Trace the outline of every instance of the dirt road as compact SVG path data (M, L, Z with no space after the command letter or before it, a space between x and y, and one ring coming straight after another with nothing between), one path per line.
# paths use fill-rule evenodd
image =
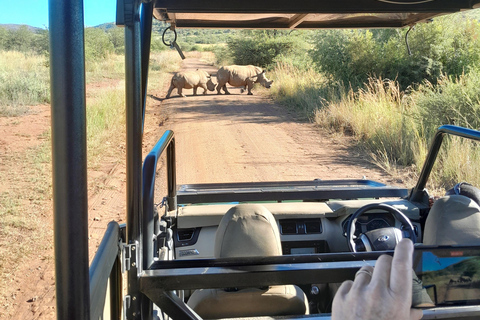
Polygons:
M374 166L344 138L333 138L312 124L300 121L284 107L275 104L257 89L253 89L254 96L241 94L239 89L230 89L231 95L219 95L211 92L207 95L192 96L192 90L185 90L186 98L176 97L176 89L170 99L164 99L169 84L165 83L162 87L149 89L144 134L144 154L148 152L167 129L174 130L176 139L177 184L215 182L240 182L327 179L360 179L364 177L393 185L390 177ZM52 244L52 238L48 236L43 238L45 250L26 260L26 264L18 268L12 280L13 285L4 298L3 303L4 309L0 314L0 318L11 319L51 319L55 317L55 285ZM89 190L89 249L91 260L99 244L108 221L125 222L125 159L111 159L94 171L90 170L88 175L105 185L101 190ZM217 70L197 59L186 59L182 67L190 69L202 68L213 72ZM47 204L44 216L40 222L47 230L53 230L52 208ZM48 106L37 115L42 119L39 131L46 130L50 124ZM10 120L18 123L18 128L33 122L30 118ZM4 137L1 143L18 143L14 138ZM21 136L10 129L6 134Z
M192 96L192 90L186 90L187 98L177 97L175 89L173 97L153 106L148 112L158 114L163 111L168 117L167 121L154 115L147 121L160 122L164 125L149 126L158 134L167 128L175 131L177 162L177 183L236 182L329 179L360 179L364 177L379 181L391 183L391 178L366 160L364 155L351 146L349 139L341 138L334 139L312 124L300 121L284 107L275 104L267 97L254 88L252 96L241 94L239 89L229 89L231 95L220 95L210 92L206 95ZM197 59L186 59L183 67L190 69L202 68L213 73L217 70L204 64ZM158 92L158 98L164 98L164 92ZM145 136L150 137L151 131Z

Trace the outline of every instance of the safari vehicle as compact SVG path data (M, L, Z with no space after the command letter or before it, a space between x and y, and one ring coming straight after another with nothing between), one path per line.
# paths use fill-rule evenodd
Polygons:
M444 136L448 134L480 141L480 132L450 125L439 128L416 186L412 189L393 187L369 180L327 180L176 185L175 133L167 130L146 158L142 159L142 127L144 122L152 17L167 22L172 28L244 28L263 29L368 28L400 28L427 21L436 16L480 7L480 0L418 0L257 1L249 2L232 0L224 2L188 0L162 1L118 0L117 25L125 27L126 90L127 198L126 226L120 226L115 222L110 223L92 264L88 266L87 190L83 2L74 0L50 0L51 84L57 318L62 319L169 319L202 319L190 302L200 289L216 291L217 297L231 294L228 302L208 303L206 309L215 317L229 318L242 317L235 309L250 310L260 294L274 287L296 285L295 293L303 297L310 314L287 314L287 318L328 319L332 285L354 277L356 271L365 264L374 265L377 257L384 253L391 254L399 237L407 236L419 244L425 241L426 220L430 212L429 197L425 187ZM468 283L478 283L478 275L471 277L452 278L457 290L473 292L473 296L452 301L441 298L436 284L425 284L425 290L433 290L432 299L444 302L424 311L424 319L478 319L480 315L479 295ZM281 253L252 254L256 239L269 243L258 228L260 222L246 224L250 237L235 238L237 231L224 224L224 215L245 210L255 217L259 213L270 212L281 243L272 242ZM166 193L161 210L154 210L155 183L158 159L165 152L167 158ZM445 256L478 256L479 246L466 246L460 241L453 250L443 246ZM240 243L245 256L230 252ZM260 315L270 319L280 317L274 311ZM241 294L246 289L252 292L248 301ZM214 316L219 308L226 309L226 314ZM450 235L462 234L462 230L453 230ZM228 241L217 234L234 237ZM218 255L223 249L227 256Z

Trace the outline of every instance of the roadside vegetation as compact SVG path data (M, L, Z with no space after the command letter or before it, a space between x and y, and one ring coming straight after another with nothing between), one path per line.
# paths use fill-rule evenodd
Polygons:
M2 166L0 173L0 288L0 295L6 299L10 298L11 290L10 284L18 268L34 257L42 259L52 259L53 250L53 234L51 229L45 227L45 220L51 221L51 147L50 130L47 129L35 138L38 143L33 146L0 154L0 162ZM125 107L124 56L119 54L123 46L123 29L117 28L110 31L89 28L85 30L86 48L87 120L88 170L98 170L104 162L124 161L125 119ZM0 117L12 119L6 124L13 127L21 124L21 117L38 111L37 105L48 105L50 101L49 80L48 31L32 31L25 27L8 30L0 26ZM178 69L181 60L176 52L163 50L152 51L150 86L160 85L165 78L167 72ZM89 189L95 192L103 185L95 180L95 175L89 175ZM8 314L8 306L4 305L2 299L2 304ZM52 239L48 242L41 239Z
M336 134L352 136L359 146L363 147L377 165L413 186L421 169L436 129L443 124L454 124L479 130L480 94L480 78L478 74L480 63L480 12L475 10L467 15L461 13L451 16L438 18L427 24L419 24L408 33L408 49L404 38L409 29L300 31L294 33L243 31L228 40L226 46L217 52L217 60L225 63L252 64L260 65L268 70L275 83L270 92L277 101L289 108L295 109L301 116ZM477 143L467 142L461 139L447 139L429 181L428 189L442 193L457 182L466 181L480 186L479 157Z

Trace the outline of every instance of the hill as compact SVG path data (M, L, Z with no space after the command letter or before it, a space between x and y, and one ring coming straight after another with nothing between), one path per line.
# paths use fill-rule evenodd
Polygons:
M44 28L40 28L34 27L28 25L22 24L0 24L0 27L2 27L8 30L17 30L21 28L19 27L26 26L27 28L27 30L32 32L37 33L40 31L46 30Z

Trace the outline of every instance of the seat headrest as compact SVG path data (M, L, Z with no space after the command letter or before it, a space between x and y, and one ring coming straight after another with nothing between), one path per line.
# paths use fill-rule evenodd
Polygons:
M476 202L466 196L458 195L452 195L443 197L435 201L430 211L425 224L423 244L428 245L480 245L480 207Z
M480 189L477 188L470 184L465 182L462 182L457 184L451 189L446 192L446 195L462 195L467 197L473 200L479 205L480 205Z
M262 206L254 204L241 204L229 209L220 222L216 234L214 254L216 258L235 257L262 256L273 256L282 255L282 251L280 237L278 227L272 213Z

